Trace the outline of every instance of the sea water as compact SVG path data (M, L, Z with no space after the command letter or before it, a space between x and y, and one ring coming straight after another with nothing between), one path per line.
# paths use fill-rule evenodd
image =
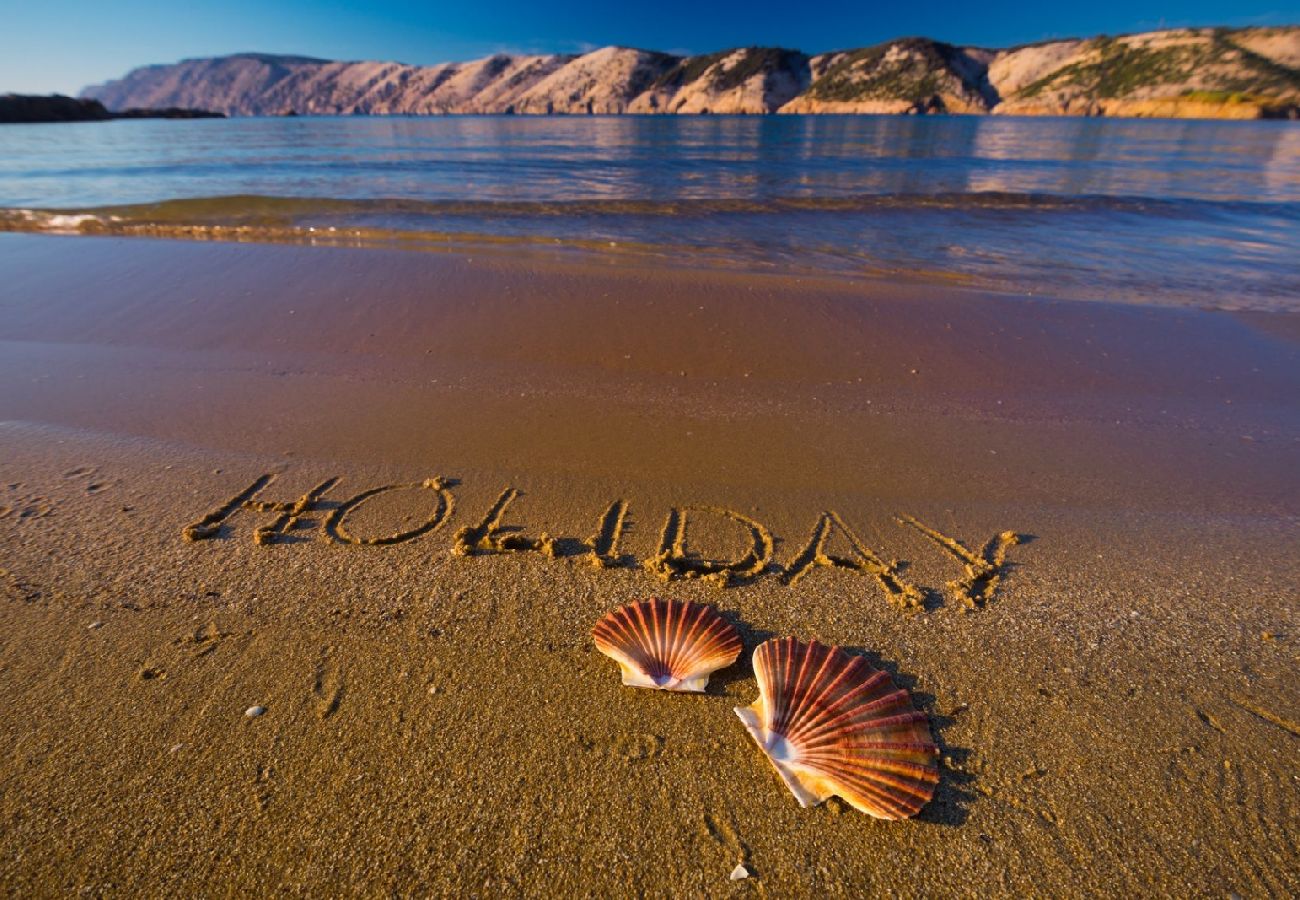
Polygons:
M244 237L357 233L414 247L450 242L588 253L631 252L670 265L703 265L851 278L906 277L1058 297L1248 309L1300 309L1300 124L1280 121L1242 122L1003 117L777 116L551 117L498 116L242 118L0 126L0 227L82 232L90 222L159 223L171 229L240 227Z

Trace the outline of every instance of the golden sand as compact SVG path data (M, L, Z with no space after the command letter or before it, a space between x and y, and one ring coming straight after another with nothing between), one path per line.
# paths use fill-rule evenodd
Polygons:
M392 251L0 235L0 718L0 883L8 894L343 893L638 895L1287 895L1300 891L1296 545L1299 374L1295 317L1128 308L872 282L854 284ZM930 715L943 766L937 797L911 822L877 822L836 800L801 810L731 713L757 696L748 654L767 637L785 635L844 645L888 670ZM697 696L625 689L590 642L591 625L618 604L654 593L714 604L740 629L746 652Z

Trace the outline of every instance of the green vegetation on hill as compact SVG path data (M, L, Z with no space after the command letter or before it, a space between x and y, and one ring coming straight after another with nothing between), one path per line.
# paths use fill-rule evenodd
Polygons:
M1259 103L1264 99L1257 95L1239 92L1215 90L1186 90L1180 95L1180 99L1204 103L1224 104Z
M801 52L782 48L762 48L752 47L745 50L745 55L732 66L724 70L715 70L712 76L712 84L715 89L722 91L730 90L743 84L755 75L792 68L800 63L805 57Z
M938 93L943 85L943 76L950 73L951 61L957 50L950 45L921 38L907 38L849 53L829 68L808 90L807 96L816 100L846 102L879 99L886 100L901 99L913 102L923 102ZM903 58L885 60L892 49Z
M712 67L733 52L729 50L698 56L684 58L654 81L652 87L657 88L677 88L693 82L702 76Z
M1231 41L1226 30L1218 30L1215 35L1216 41L1236 51L1252 71L1253 77L1246 79L1225 79L1225 87L1238 91L1268 89L1281 93L1300 93L1300 72L1255 53Z
M1088 61L1072 63L1054 71L1021 89L1018 98L1033 98L1047 91L1078 87L1098 97L1109 99L1125 97L1143 88L1179 83L1197 77L1214 77L1214 66L1224 63L1233 63L1250 71L1247 77L1218 76L1218 88L1231 92L1269 90L1281 93L1300 91L1300 72L1266 59L1232 42L1226 30L1217 30L1205 44L1157 48L1132 46L1120 40L1104 36L1092 41L1097 54Z
M655 51L643 51L643 61L630 74L625 91L626 96L634 97L654 86L664 71L672 68L675 64L675 57L668 54Z
M794 68L807 58L802 52L783 48L763 47L749 47L739 51L734 49L684 59L654 80L652 88L678 88L696 81L706 75L710 78L709 87L719 91L726 91L738 87L756 75ZM721 68L718 64L738 52L744 54L730 68Z

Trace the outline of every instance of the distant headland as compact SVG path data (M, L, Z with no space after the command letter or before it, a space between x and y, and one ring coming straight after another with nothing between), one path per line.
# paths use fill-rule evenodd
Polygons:
M903 38L870 47L810 55L790 48L748 47L689 57L624 47L608 47L580 55L495 55L471 62L418 66L389 62L340 62L297 56L243 54L137 68L118 80L84 89L82 98L100 100L109 110L133 107L209 108L230 115L301 115L835 113L936 113L1229 118L1300 117L1300 25L1262 28L1195 28L1055 41L1003 49L960 46L920 37Z
M225 118L223 113L177 107L157 108L130 108L119 111L109 111L98 100L73 98L61 95L30 95L0 94L0 124L105 121L117 119L156 118L179 119L204 118Z

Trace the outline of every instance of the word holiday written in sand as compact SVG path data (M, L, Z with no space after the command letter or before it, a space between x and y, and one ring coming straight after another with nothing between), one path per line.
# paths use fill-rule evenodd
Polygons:
M456 530L449 553L465 557L509 553L536 553L551 558L583 558L599 568L638 565L665 581L697 577L725 587L770 575L792 585L821 567L859 572L873 580L888 601L903 610L923 609L927 591L902 578L903 563L878 555L832 509L820 513L802 549L784 566L773 559L774 536L763 524L737 511L715 506L673 506L667 512L655 552L643 561L620 551L629 505L624 499L613 500L600 517L593 534L586 538L554 537L545 533L533 537L503 522L508 509L520 492L512 487L506 488L481 518ZM269 516L253 532L253 540L261 546L289 539L289 533L321 512L324 539L338 544L380 546L407 543L442 528L453 517L456 507L452 481L436 477L413 483L384 485L364 490L340 502L325 500L341 479L329 477L292 501L276 501L262 498L276 476L268 473L182 531L187 542L216 538L238 512L250 512ZM1022 540L1013 530L996 533L978 552L909 515L895 516L901 526L914 529L963 566L964 574L948 585L966 608L978 608L991 598L1007 568L1006 552ZM361 507L379 496L400 491L427 492L432 507L425 521L397 533L370 536L354 534L347 522ZM729 559L704 559L688 547L690 523L706 516L733 523L745 535L743 551ZM827 547L837 533L849 552L834 554Z

